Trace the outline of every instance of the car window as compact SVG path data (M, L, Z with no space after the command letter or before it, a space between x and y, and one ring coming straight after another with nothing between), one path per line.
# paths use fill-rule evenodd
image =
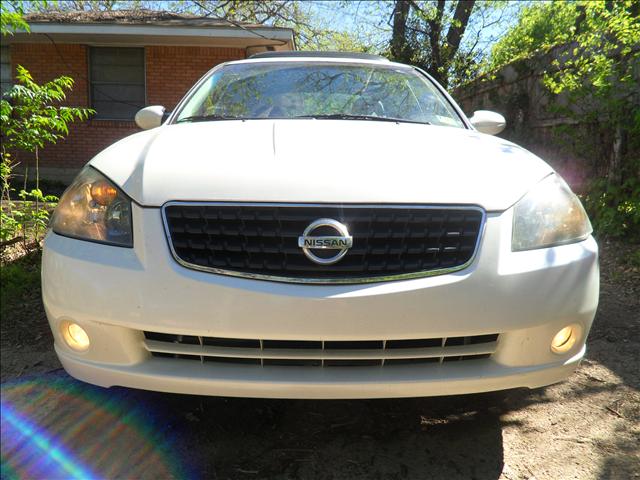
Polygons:
M177 122L192 120L212 120L224 118L259 119L263 118L336 117L343 116L366 117L464 127L462 120L431 82L411 68L379 65L317 62L265 62L228 65L215 72L193 93L177 116Z

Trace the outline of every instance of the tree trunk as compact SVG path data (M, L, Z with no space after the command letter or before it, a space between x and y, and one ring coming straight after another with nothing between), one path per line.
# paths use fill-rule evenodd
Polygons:
M410 53L408 50L406 35L406 26L410 7L410 3L406 0L396 0L393 12L393 27L391 43L391 54L394 60L398 61L409 62L410 60Z
M579 34L583 33L583 25L586 19L586 5L576 5L576 9L578 13L575 22L575 35L579 35Z
M607 178L610 184L614 184L617 185L621 183L622 179L622 169L623 171L622 159L625 152L626 142L626 134L623 124L618 123L615 128L612 146Z
M462 37L466 29L476 0L459 0L456 6L452 24L447 34L446 45L448 61L452 59L458 51Z
M431 20L427 21L429 28L429 34L428 36L430 44L432 56L431 57L431 68L428 69L430 74L441 84L443 80L443 76L440 73L440 68L442 64L441 46L442 26L442 21L445 5L445 0L438 0L435 17Z
M36 145L35 151L36 167L36 189L39 192L40 188L39 165L39 149ZM38 193L36 197L36 214L39 218L40 209L39 196L40 194ZM35 228L35 238L37 243L39 236L39 224L36 219Z
M437 45L434 49L432 39L432 51L437 54L433 59L429 72L445 89L448 85L448 75L449 69L459 49L462 38L465 32L472 12L475 5L475 0L459 0L456 5L452 21L446 36L445 42L441 45L439 39ZM441 33L438 29L442 29L442 23L441 18L442 12L438 10L438 21L430 22L430 30L437 33L437 38L440 39ZM438 9L444 8L444 3L438 2ZM433 23L438 23L437 27Z

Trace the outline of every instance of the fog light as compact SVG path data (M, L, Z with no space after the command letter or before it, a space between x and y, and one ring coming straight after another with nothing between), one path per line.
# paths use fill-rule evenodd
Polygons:
M84 351L88 349L90 345L90 341L87 332L79 325L72 322L63 322L61 326L61 332L65 341L69 347L77 351Z
M551 343L551 350L555 353L562 354L570 350L576 343L580 335L580 327L577 325L569 325L557 332Z

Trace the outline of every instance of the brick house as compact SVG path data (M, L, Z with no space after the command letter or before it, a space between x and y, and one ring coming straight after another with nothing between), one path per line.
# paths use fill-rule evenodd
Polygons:
M68 182L87 161L113 142L139 130L132 119L139 108L150 105L164 105L170 112L186 92L204 73L219 63L244 58L259 51L295 49L293 30L285 28L276 28L259 25L231 25L227 21L163 12L143 10L137 11L32 13L26 17L32 33L19 33L2 38L2 91L9 87L17 65L22 65L30 71L36 81L41 83L61 75L69 75L76 81L73 90L68 96L68 105L92 107L98 112L91 120L72 125L69 136L55 145L48 146L41 152L40 170L42 178ZM22 154L19 158L22 167L30 162Z

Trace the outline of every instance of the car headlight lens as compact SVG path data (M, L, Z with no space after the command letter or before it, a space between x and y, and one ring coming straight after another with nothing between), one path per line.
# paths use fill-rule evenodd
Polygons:
M52 219L52 228L55 233L75 238L125 247L133 247L133 241L131 206L131 200L111 182L98 171L90 167L85 167L79 174L71 185L65 192L59 202Z
M512 251L519 251L548 247L581 241L588 237L592 230L591 224L585 211L577 197L563 180L554 174L541 181L516 204L514 211L512 242Z

